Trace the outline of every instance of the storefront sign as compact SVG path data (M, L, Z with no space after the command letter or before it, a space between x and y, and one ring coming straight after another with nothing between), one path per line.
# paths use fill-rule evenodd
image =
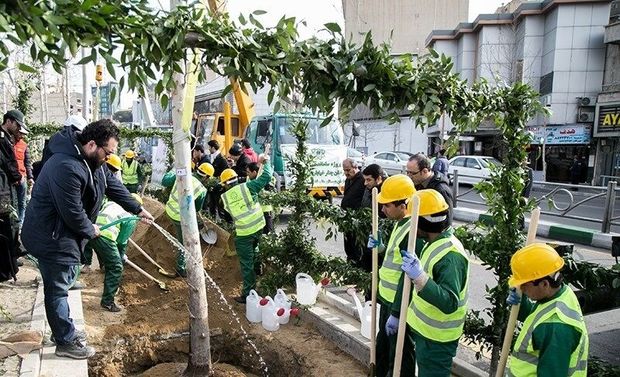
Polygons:
M595 136L620 136L620 103L613 103L615 104L598 105L596 111L595 118Z
M528 130L533 133L533 139L531 144L543 144L543 137L546 137L545 144L550 145L586 144L589 144L591 140L592 126L583 124L575 124L573 125L539 127L529 127Z

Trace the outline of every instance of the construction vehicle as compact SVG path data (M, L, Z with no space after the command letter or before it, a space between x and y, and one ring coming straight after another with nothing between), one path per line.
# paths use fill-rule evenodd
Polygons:
M295 121L308 121L308 137L309 151L316 156L316 163L308 190L310 195L316 198L330 199L343 193L344 177L341 166L342 161L347 157L347 151L342 130L335 121L321 128L320 125L324 118L302 113L280 113L268 115L254 116L254 103L248 94L243 91L238 83L231 80L232 90L239 113L232 113L232 108L229 102L224 102L223 112L199 114L195 117L194 133L199 144L205 144L209 140L218 140L222 152L225 156L235 141L247 138L257 153L263 152L266 144L271 144L271 153L278 190L284 190L292 184L292 176L286 162L295 154L296 140L289 130Z

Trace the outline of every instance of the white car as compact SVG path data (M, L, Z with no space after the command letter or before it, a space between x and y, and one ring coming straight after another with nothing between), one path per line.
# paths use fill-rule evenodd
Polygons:
M406 170L406 166L409 158L412 154L408 152L392 151L388 151L386 152L379 152L371 156L366 157L365 164L367 166L371 164L377 164L382 167L385 172L389 175L401 174L405 174Z
M365 165L365 155L361 152L353 148L349 147L347 149L347 157L352 159L353 160L357 163L359 168L362 169Z
M490 165L501 165L501 162L493 157L487 156L464 155L462 156L456 156L449 160L448 176L452 184L455 170L458 170L458 179L459 183L463 183L474 184L482 181L485 179L490 177Z

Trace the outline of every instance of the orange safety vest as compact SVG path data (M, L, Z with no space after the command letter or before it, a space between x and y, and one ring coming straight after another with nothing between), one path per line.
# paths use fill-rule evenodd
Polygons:
M26 142L22 139L15 143L14 147L14 151L16 158L19 172L24 178L26 175L25 158L25 154L27 147L27 146Z

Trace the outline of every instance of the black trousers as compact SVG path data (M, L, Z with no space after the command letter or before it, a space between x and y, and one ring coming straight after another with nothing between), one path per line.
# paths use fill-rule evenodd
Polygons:
M17 260L18 256L17 249L17 228L12 222L9 214L4 215L0 215L0 281L6 281L12 279L16 279L16 275L18 271Z
M346 254L348 262L355 265L359 265L361 261L362 255L362 248L357 244L355 236L353 233L344 233L344 250Z

